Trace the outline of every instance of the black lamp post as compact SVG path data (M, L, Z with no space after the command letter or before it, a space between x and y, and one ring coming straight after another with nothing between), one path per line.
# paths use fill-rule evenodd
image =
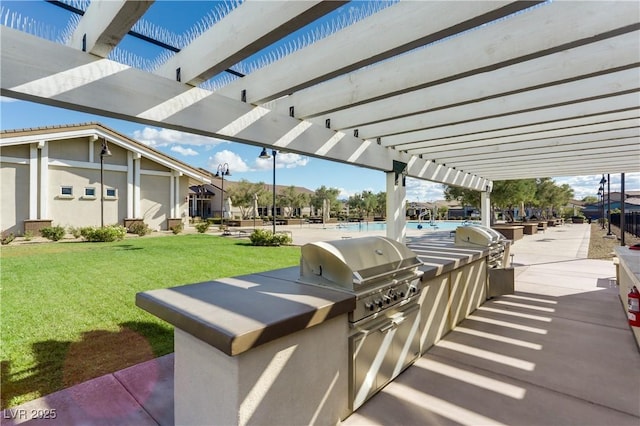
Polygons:
M224 176L230 176L229 166L227 162L223 164L219 164L216 172L215 177L221 177L222 182L221 187L221 226L225 225L224 224Z
M605 213L604 196L605 192L604 191L604 185L607 181L604 176L604 174L603 174L601 179L599 183L600 183L600 188L599 188L602 195L602 229L605 229L604 221L605 219Z
M598 220L604 220L603 216L602 207L603 199L604 201L603 194L603 189L601 185L598 190L598 209L602 211L600 212L601 218ZM604 225L601 226L604 228Z
M100 170L101 192L101 227L104 228L104 168L104 157L112 155L108 147L106 139L103 139L102 146L100 154Z
M610 174L607 174L607 209L608 231L607 236L611 236L613 235L611 231L611 213L610 192Z
M266 148L263 148L259 158L266 159L273 158L273 183L272 187L273 197L272 201L273 209L273 235L276 231L276 154L277 156L276 150L272 150L271 157L267 152Z

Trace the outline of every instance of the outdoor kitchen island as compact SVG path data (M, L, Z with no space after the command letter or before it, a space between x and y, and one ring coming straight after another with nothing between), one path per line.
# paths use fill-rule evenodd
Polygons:
M209 424L241 425L248 424L337 424L393 377L380 378L386 351L399 351L403 354L391 368L396 376L486 299L488 248L457 247L450 241L414 240L408 244L422 261L418 281L412 281L407 291L387 292L388 286L380 293L381 306L385 304L387 295L396 297L398 307L385 314L384 308L367 304L366 308L379 315L379 321L389 320L389 325L373 330L362 330L350 320L353 313L363 309L357 306L361 296L342 290L300 282L301 268L296 267L140 293L136 296L136 305L175 326L175 342L174 399L176 424L192 425ZM365 390L356 393L354 379L364 362L368 370L358 385ZM381 333L382 345L372 352L371 345L374 333ZM395 336L401 336L405 344L383 345ZM370 351L363 357L357 353L368 345ZM353 403L357 393L360 401ZM361 341L369 344L353 345Z

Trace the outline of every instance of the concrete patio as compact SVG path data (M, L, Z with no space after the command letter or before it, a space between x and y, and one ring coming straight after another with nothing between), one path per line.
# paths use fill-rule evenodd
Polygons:
M513 265L516 269L516 294L490 300L390 384L341 424L348 425L467 425L490 424L525 425L639 425L640 419L640 353L627 323L615 283L615 268L611 261L586 260L590 226L586 224L560 226L519 240L512 247ZM173 354L101 377L2 412L2 424L118 425L173 425ZM449 238L449 232L432 234L430 238ZM56 418L28 421L36 414ZM262 419L262 423L269 425L269 419Z

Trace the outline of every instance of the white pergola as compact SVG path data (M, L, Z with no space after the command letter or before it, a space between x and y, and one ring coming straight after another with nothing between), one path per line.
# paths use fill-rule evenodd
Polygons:
M640 171L640 3L633 1L563 1L543 2L479 1L459 2L429 1L396 3L213 91L198 86L238 63L349 2L310 1L245 1L151 72L106 59L154 1L91 1L67 45L52 42L2 25L1 30L1 95L311 156L387 172L388 237L404 239L404 190L401 176L406 176L483 191L483 221L488 224L488 195L495 180Z

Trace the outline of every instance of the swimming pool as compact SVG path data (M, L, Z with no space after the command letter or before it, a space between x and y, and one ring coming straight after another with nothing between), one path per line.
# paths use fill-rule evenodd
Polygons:
M422 230L427 231L431 230L438 231L452 231L464 224L469 224L469 222L457 221L437 221L433 222L425 221L420 222L414 221L410 221L406 223L406 229ZM341 229L347 231L382 231L386 230L386 222L358 222L356 223L343 223L336 225L335 229Z

